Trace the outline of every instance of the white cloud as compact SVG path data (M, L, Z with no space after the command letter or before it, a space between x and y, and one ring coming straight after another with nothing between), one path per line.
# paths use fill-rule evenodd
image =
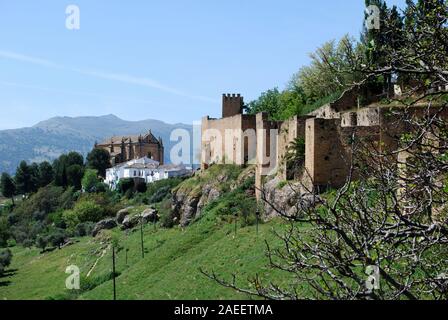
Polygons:
M218 100L207 97L196 95L181 91L181 90L164 85L153 79L124 74L119 74L94 70L83 69L67 67L63 65L58 64L51 61L22 54L8 51L0 50L0 58L8 59L38 65L49 68L55 68L62 69L92 77L125 83L135 85L142 86L175 95L195 100L213 103L217 103Z

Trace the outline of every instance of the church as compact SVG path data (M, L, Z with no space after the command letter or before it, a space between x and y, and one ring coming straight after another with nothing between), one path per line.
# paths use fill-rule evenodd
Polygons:
M164 148L162 138L156 138L152 133L150 129L147 134L130 136L114 136L99 144L95 144L95 148L103 149L109 152L112 166L129 161L146 157L156 161L163 165L164 153Z

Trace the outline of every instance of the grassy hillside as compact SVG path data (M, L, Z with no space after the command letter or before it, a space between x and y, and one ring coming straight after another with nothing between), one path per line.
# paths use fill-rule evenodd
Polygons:
M67 299L71 298L108 300L112 298L112 281L108 280L111 273L111 249L100 242L100 238L117 237L121 249L117 255L117 270L120 275L117 279L117 299L242 299L247 297L230 289L224 288L209 280L199 272L199 268L211 270L228 277L234 272L238 274L242 282L246 283L248 277L257 273L267 280L288 281L284 274L267 268L264 239L272 244L278 241L271 232L273 228L282 228L281 221L274 221L260 226L259 234L257 238L255 226L239 229L234 238L234 225L223 221L213 214L209 214L188 228L160 229L148 224L144 230L145 259L141 257L139 228L129 235L119 230L114 230L97 239L88 237L79 239L78 243L62 249L40 255L38 249L26 249L19 247L13 249L14 256L10 272L0 280L0 299ZM73 264L80 266L82 276L81 285L86 290L78 295L69 294L65 288L65 280L68 275L64 273L66 267ZM95 263L96 265L88 278L84 278ZM128 265L126 265L126 249L128 249ZM102 255L103 247L107 252Z

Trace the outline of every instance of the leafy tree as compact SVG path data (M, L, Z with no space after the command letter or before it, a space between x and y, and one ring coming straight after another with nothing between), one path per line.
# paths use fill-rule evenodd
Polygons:
M14 180L13 180L9 174L5 173L4 172L1 176L0 181L0 190L4 197L11 198L13 205L14 207L14 196L16 193L16 188Z
M75 190L80 190L82 186L81 183L83 176L84 172L84 168L78 164L74 164L67 167L66 171L67 179L67 185L75 188Z
M280 92L278 88L271 89L261 94L259 98L249 103L246 107L246 111L250 114L254 114L264 112L268 114L270 119L279 121L287 119L295 115L299 115L304 107L306 99L302 88L293 83L291 83L285 91Z
M106 150L98 148L95 148L88 154L87 159L87 164L88 168L92 169L96 169L100 175L104 178L105 178L106 173L106 169L110 168L110 154Z
M80 153L76 152L69 152L66 157L66 162L67 166L78 165L82 167L84 166L84 159L82 155Z
M53 230L48 234L48 241L52 246L57 247L60 249L62 244L64 244L67 238L67 236L66 231L60 228L57 228Z
M40 248L42 252L44 252L48 244L48 240L47 236L43 235L38 235L36 239L36 247Z
M45 161L39 164L39 181L38 183L39 187L44 187L51 183L54 179L54 173L52 165L49 162Z
M84 191L89 192L96 192L97 186L99 185L100 181L98 178L98 171L95 169L87 169L84 174L82 181L82 186Z
M72 186L79 190L81 187L81 180L83 175L84 165L84 161L82 155L76 152L69 152L71 153L61 155L60 157L53 162L53 167L55 179L55 184L63 187Z
M342 92L358 79L359 74L352 72L346 72L351 66L352 61L349 53L359 50L356 41L348 36L344 36L339 42L333 41L327 42L310 55L311 60L311 64L300 69L298 73L292 78L295 85L302 88L307 98L307 102L311 103L315 101L326 97L338 92Z

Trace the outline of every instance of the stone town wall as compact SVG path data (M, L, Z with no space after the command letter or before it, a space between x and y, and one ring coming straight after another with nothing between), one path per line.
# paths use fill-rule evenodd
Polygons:
M256 144L255 115L244 115L240 114L234 116L221 119L211 119L207 117L203 118L202 125L201 151L202 155L201 165L202 169L206 169L211 163L222 164L232 164L243 165L251 162L255 163Z

